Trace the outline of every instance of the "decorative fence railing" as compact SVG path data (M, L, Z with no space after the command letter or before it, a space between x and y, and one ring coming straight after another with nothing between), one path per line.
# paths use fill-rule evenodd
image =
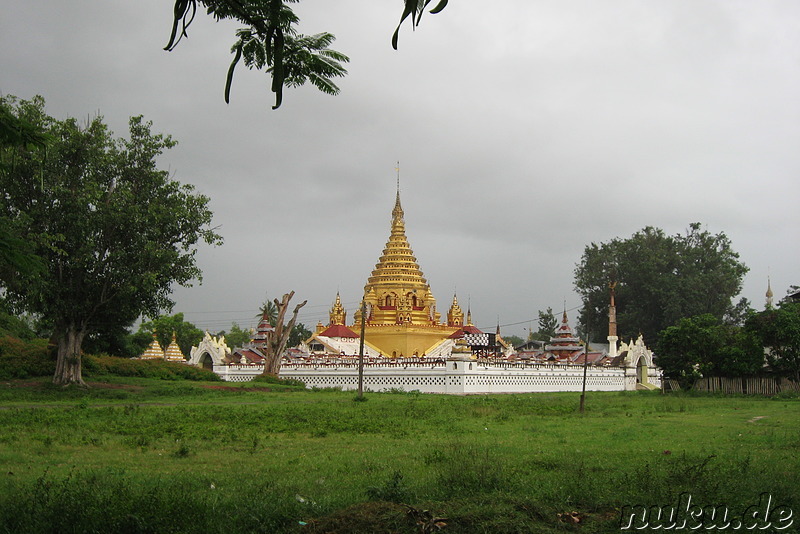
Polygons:
M729 394L746 394L770 396L783 392L800 392L800 383L792 381L786 378L758 377L707 377L699 380L693 385L693 390L697 391L718 392Z

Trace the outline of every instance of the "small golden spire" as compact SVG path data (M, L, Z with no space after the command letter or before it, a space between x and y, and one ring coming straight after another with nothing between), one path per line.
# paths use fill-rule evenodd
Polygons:
M773 306L773 293L771 289L771 284L770 277L768 274L768 287L765 297L766 295L766 308L772 308Z

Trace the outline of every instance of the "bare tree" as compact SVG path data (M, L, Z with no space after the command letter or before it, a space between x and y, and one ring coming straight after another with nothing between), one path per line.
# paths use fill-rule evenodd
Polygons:
M284 325L285 316L291 299L294 295L294 290L289 293L283 295L281 302L274 298L274 303L277 308L277 316L273 330L267 333L267 337L264 346L265 364L263 375L268 375L277 376L280 370L281 360L282 355L286 347L287 342L296 322L297 316L299 311L307 302L305 300L295 306L290 320L288 324Z

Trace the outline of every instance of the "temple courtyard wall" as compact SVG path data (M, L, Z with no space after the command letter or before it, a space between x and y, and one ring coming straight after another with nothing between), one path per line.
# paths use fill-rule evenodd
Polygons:
M364 364L363 383L365 391L399 390L458 395L469 394L582 391L584 366L579 364L531 364L504 362L499 363L449 360L429 363L425 362ZM346 390L358 390L358 363L320 363L282 364L280 377L302 380L309 388L339 388ZM657 369L651 369L645 374L635 368L590 365L586 369L586 391L620 391L661 387L661 376ZM250 381L263 372L263 365L214 365L213 369L224 381L239 382Z

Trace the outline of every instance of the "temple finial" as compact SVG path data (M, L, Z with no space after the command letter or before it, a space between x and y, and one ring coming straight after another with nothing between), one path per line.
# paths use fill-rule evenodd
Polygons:
M397 182L397 195L399 199L400 187L400 165L398 160L395 169L397 174L396 178Z
M771 283L770 276L768 273L768 285L766 295L765 293L766 299L766 309L770 309L773 308L773 297L774 295L771 289Z
M397 184L396 201L395 206L392 213L393 221L401 220L403 216L403 211L401 206L400 197L400 177L399 160L395 169L397 173Z

